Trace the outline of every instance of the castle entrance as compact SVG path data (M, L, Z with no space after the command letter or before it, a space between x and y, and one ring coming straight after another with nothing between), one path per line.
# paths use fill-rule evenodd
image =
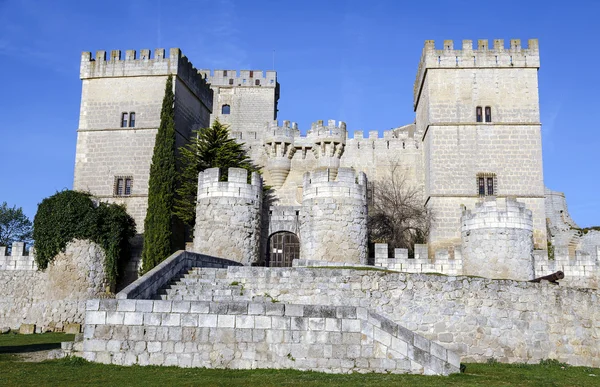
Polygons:
M270 236L268 244L268 266L273 267L291 267L294 259L300 258L299 249L300 246L298 237L294 233L288 232L278 232Z

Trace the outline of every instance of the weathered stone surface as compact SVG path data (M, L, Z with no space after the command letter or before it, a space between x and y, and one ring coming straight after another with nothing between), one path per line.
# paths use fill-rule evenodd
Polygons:
M19 329L19 334L32 334L36 333L36 325L34 324L21 324L20 328Z
M45 331L49 329L63 331L65 324L73 323L83 324L86 300L106 295L107 285L104 269L104 253L100 247L94 243L87 241L77 240L68 244L65 252L58 255L44 272L35 269L21 270L0 270L0 323L17 330L22 323L29 324L36 324L41 330Z

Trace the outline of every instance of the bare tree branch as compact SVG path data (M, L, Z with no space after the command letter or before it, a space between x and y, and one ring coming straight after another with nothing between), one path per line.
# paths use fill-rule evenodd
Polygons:
M425 243L431 226L432 216L423 205L422 192L418 186L413 185L408 177L408 171L401 166L399 162L395 161L390 164L389 173L387 178L374 181L371 187L371 201L369 208L369 217L368 224L370 242L375 243L387 243L390 250L397 248L409 248L409 254L413 254L414 244Z

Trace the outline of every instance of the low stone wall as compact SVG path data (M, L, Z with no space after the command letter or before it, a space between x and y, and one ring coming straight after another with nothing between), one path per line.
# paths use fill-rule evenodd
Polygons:
M84 332L83 357L91 361L122 365L171 365L183 367L198 367L240 369L263 368L289 368L339 373L356 372L383 372L446 375L459 371L460 361L458 356L439 345L411 332L388 319L361 307L345 307L239 302L220 303L208 302L133 300L90 300L87 304L86 323Z
M116 299L149 299L156 295L157 291L163 287L174 278L193 267L221 268L225 268L229 266L241 266L242 264L237 262L188 251L181 250L174 253L147 273L116 294Z
M269 268L229 267L226 278L220 280L223 284L238 283L243 287L243 296L238 292L214 291L213 301L248 300L268 294L272 299L285 303L354 306L364 307L386 316L406 328L442 344L462 356L463 361L483 362L492 357L504 362L537 362L542 359L553 358L570 364L600 367L600 316L599 291L590 289L567 288L546 283L533 283L508 280L496 280L473 277L456 277L426 274L412 274L362 270L313 268Z
M36 324L38 332L44 330L56 330L61 331L67 323L83 323L85 312L85 303L88 299L97 298L106 294L106 278L104 270L104 253L99 246L91 242L78 240L68 244L65 252L58 255L45 271L38 271L35 265L24 270L19 270L9 266L0 270L0 327L9 327L17 330L21 324ZM33 256L23 256L11 261L33 261ZM23 251L15 251L13 245L12 259Z

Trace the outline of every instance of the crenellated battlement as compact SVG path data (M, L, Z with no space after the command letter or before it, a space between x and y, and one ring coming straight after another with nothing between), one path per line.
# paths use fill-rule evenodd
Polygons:
M154 49L153 56L150 49L142 49L139 54L134 50L126 50L123 58L121 50L114 50L110 51L107 58L107 50L98 50L93 58L91 52L82 52L80 70L80 76L82 80L89 79L140 76L166 76L172 74L181 79L202 100L204 104L212 108L212 91L207 80L182 53L179 48L170 48L168 58L163 48Z
M303 200L316 199L328 197L336 197L351 198L366 201L367 180L365 172L359 172L357 175L353 168L344 168L340 167L334 171L330 169L320 169L305 173L303 179Z
M441 273L447 275L458 275L462 274L463 266L462 255L460 247L455 247L451 250L445 249L436 250L433 257L429 257L428 244L414 244L414 257L409 259L408 249L404 248L398 248L394 249L393 256L389 256L388 244L384 243L376 243L375 247L374 266L396 271L412 273Z
M33 249L30 249L29 254L27 253L24 242L13 242L12 245L10 255L7 255L7 246L0 246L0 270L37 270L37 265L35 261L35 255Z
M292 143L294 139L301 136L300 131L296 122L291 122L287 120L283 121L282 125L279 125L279 121L275 120L267 124L265 139L265 143L284 142Z
M211 168L199 173L198 188L198 193L197 197L199 201L206 198L220 197L243 198L254 202L260 204L262 197L262 179L258 173L253 172L251 176L251 180L250 184L247 183L248 179L248 170L240 168L228 168L228 181L220 181L221 175L219 168Z
M240 70L239 73L235 70L218 70L202 69L198 71L205 76L209 83L213 86L223 86L228 87L237 86L260 87L277 87L277 73L273 70L261 71L263 70Z
M473 50L473 40L462 40L462 50L454 49L454 42L450 40L444 40L442 49L436 49L434 40L426 40L420 61L414 86L414 107L416 108L424 78L428 69L439 68L525 68L539 68L540 64L538 39L528 39L528 48L522 48L520 39L511 39L507 48L503 39L495 39L490 49L487 39L477 41L477 48Z
M532 211L527 209L525 204L517 201L513 198L508 198L504 199L484 200L476 204L475 210L468 210L463 207L462 218L462 225L463 233L478 229L505 228L522 229L528 231L533 232L533 222Z
M346 123L342 121L336 122L336 120L328 120L326 125L323 120L319 120L312 123L311 128L307 133L307 137L339 138L345 140L347 136Z

